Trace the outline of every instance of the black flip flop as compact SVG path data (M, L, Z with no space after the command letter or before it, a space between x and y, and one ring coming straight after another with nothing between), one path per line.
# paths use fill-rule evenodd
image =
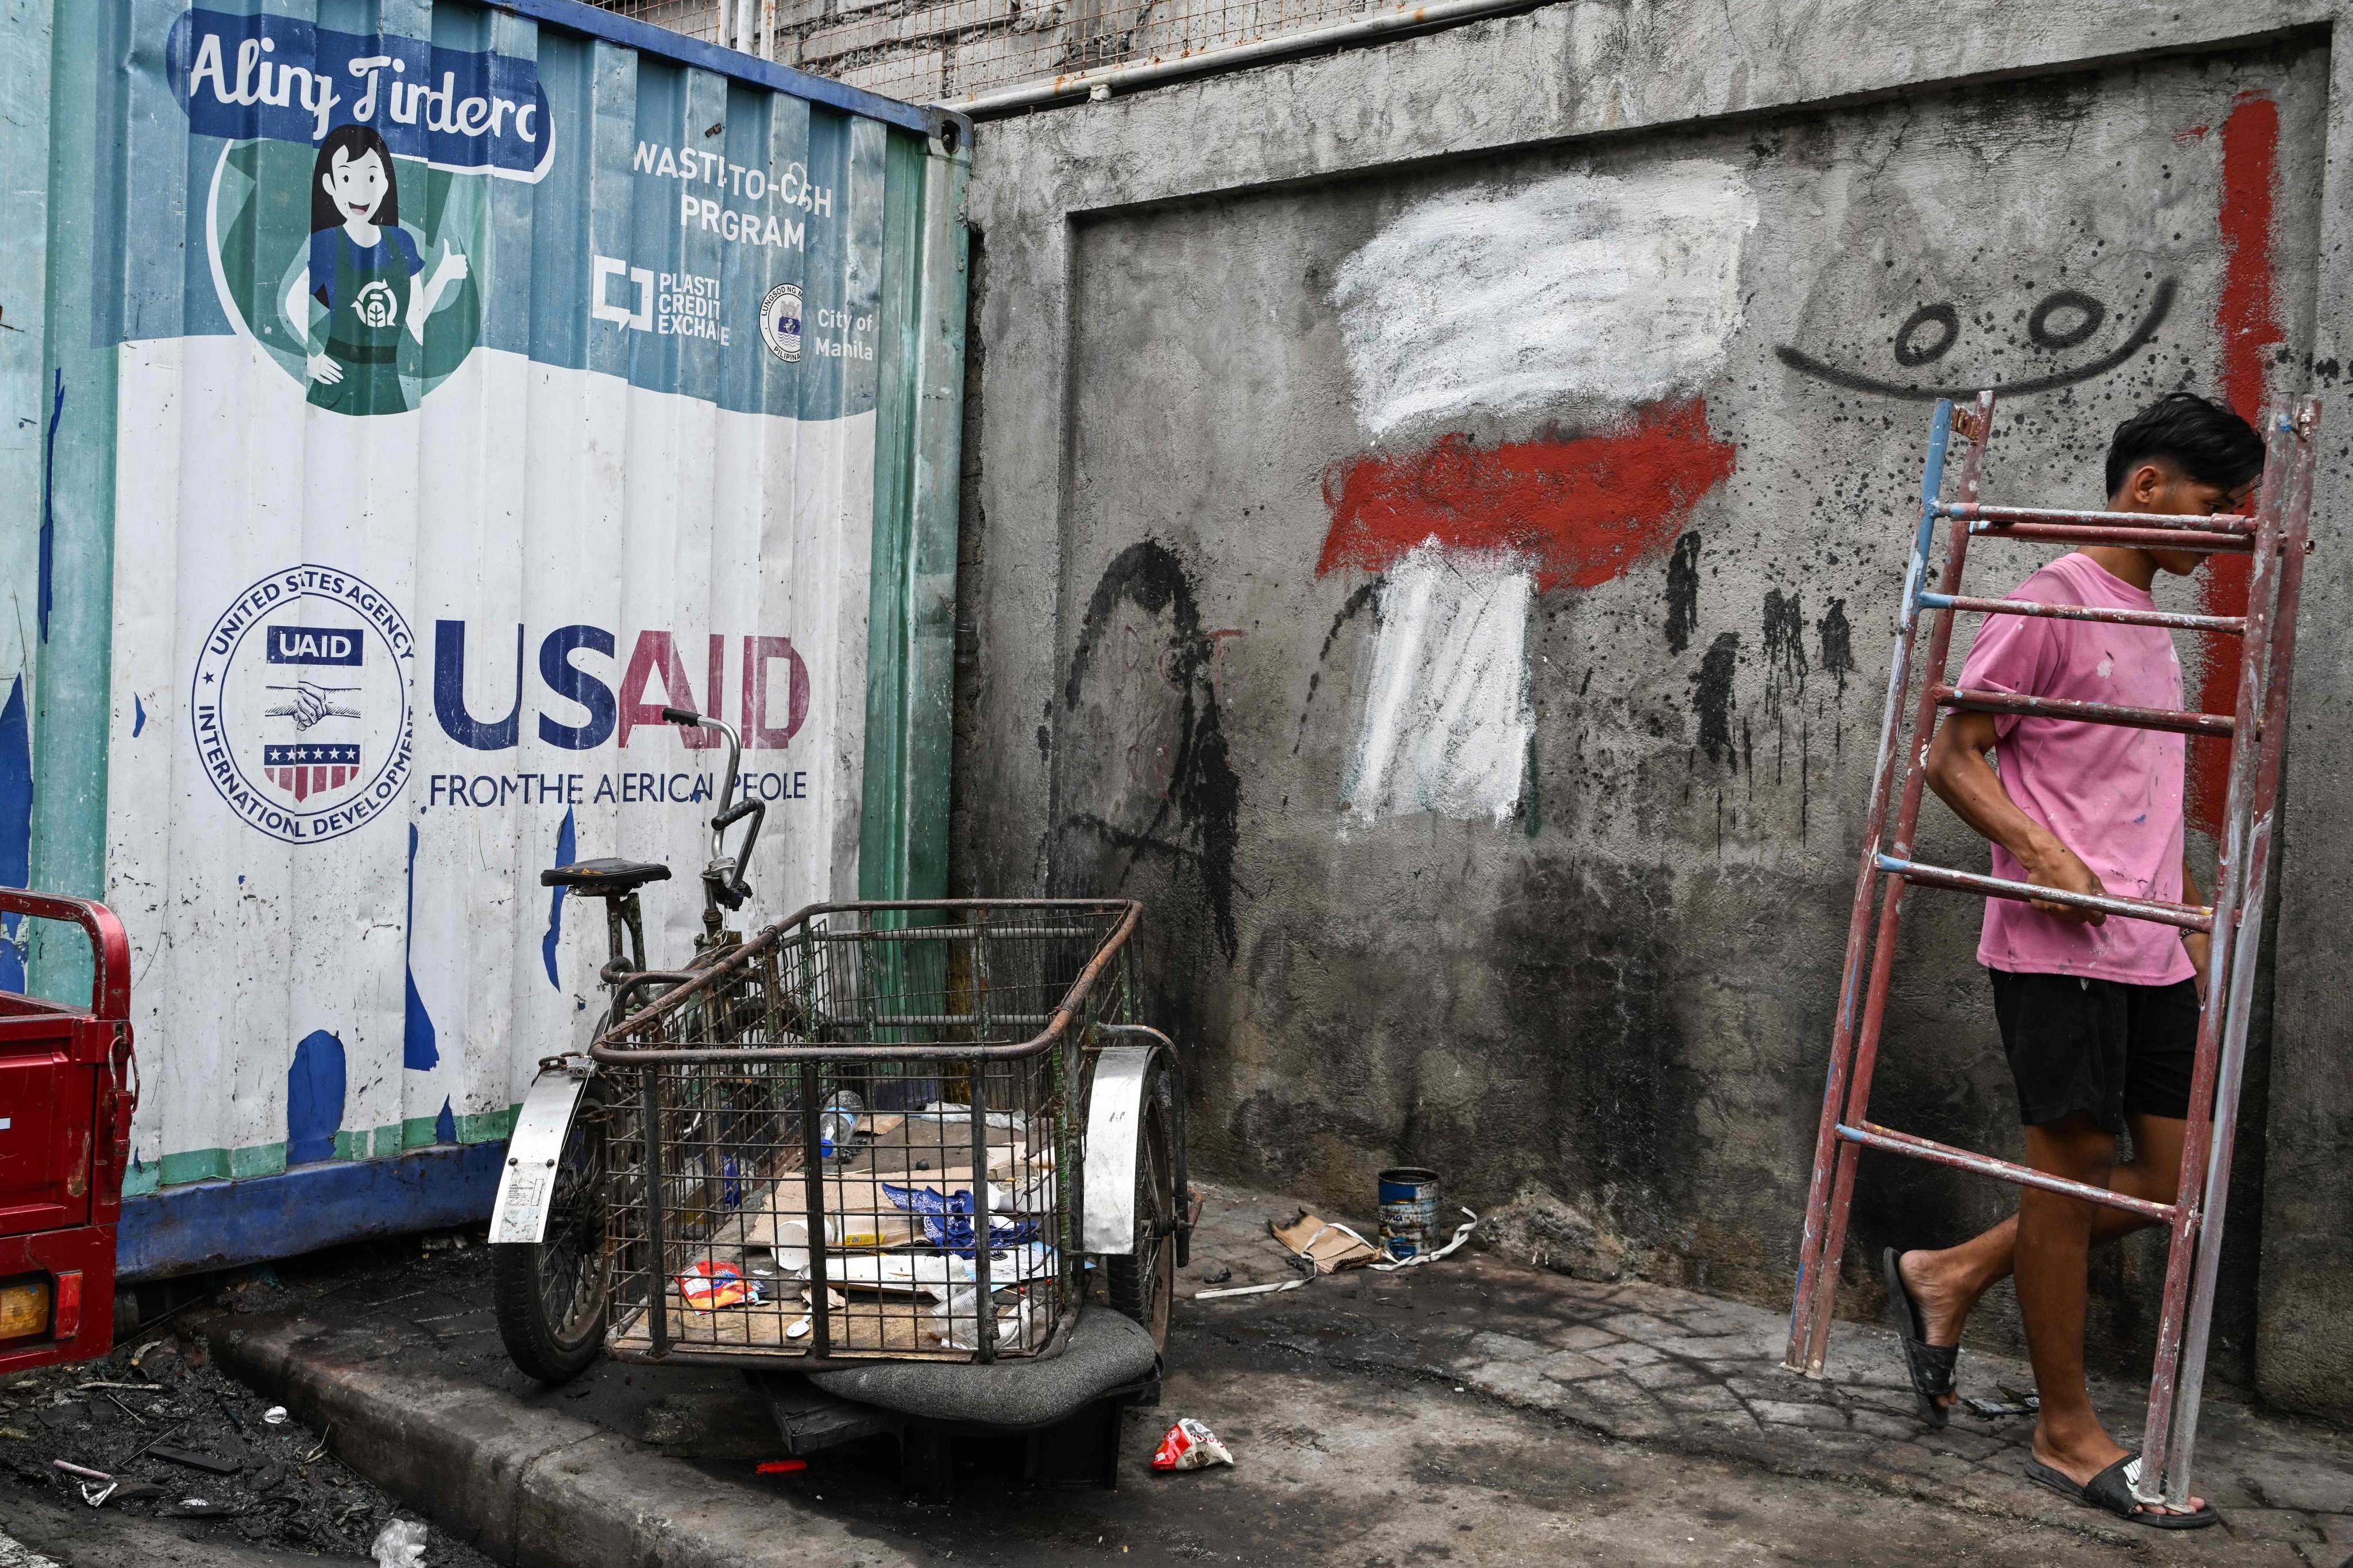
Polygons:
M2140 1504L2133 1493L2139 1478L2139 1455L2127 1454L2080 1486L2062 1472L2030 1458L2024 1469L2028 1479L2085 1504L2149 1528L2167 1530L2199 1530L2219 1522L2219 1513L2208 1503L2195 1512L2185 1514L2153 1511Z
M1901 1339L1919 1415L1931 1430L1944 1429L1949 1418L1949 1408L1939 1401L1941 1395L1952 1393L1958 1347L1934 1346L1925 1342L1925 1321L1901 1275L1895 1248L1883 1248L1883 1267L1891 1320Z

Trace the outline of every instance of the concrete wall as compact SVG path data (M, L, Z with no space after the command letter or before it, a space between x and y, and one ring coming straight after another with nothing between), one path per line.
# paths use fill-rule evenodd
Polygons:
M2008 384L1987 493L2047 504L2095 502L2108 430L2161 391L2187 385L2246 405L2337 375L2346 115L2327 4L2115 5L2059 13L1979 3L1561 4L1412 39L985 125L976 142L971 216L987 250L964 549L957 881L974 891L1128 889L1145 897L1160 1007L1191 1047L1197 1161L1366 1212L1377 1166L1428 1163L1474 1205L1513 1205L1509 1241L1560 1265L1786 1300L1931 389ZM2325 1327L2353 1294L2341 1247L2353 1184L2335 1156L2353 1075L2334 1047L2344 943L2343 835L2325 805L2347 753L2333 715L2353 679L2333 653L2349 563L2324 549L2308 577L2275 1020L2258 1038L2215 1364L2302 1405L2348 1411L2347 1353ZM2016 1110L1973 952L1975 901L1923 892L1913 899L1874 1111L1895 1127L2015 1153ZM1883 1245L1946 1243L2007 1211L2008 1190L1873 1160L1857 1198L1847 1310L1876 1306L1860 1263ZM2163 1255L2141 1243L2101 1263L2093 1340L2111 1363L2147 1353ZM1980 867L1984 850L1932 804L1921 854ZM1984 551L1973 583L1998 593L2036 562L2015 545ZM2193 679L2228 707L2228 668L2185 643ZM2320 516L2346 499L2342 440L2329 444ZM2231 584L2200 581L2161 602L2227 605ZM2003 1305L1979 1331L2014 1339Z

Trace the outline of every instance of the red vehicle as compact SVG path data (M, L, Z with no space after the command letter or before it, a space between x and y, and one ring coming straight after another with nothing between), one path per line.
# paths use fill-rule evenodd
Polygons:
M79 924L90 938L94 960L93 998L87 1008L0 990L0 1375L36 1366L92 1359L111 1349L116 1233L136 1089L129 1002L129 952L124 928L108 909L93 901L0 888L0 916L26 916Z

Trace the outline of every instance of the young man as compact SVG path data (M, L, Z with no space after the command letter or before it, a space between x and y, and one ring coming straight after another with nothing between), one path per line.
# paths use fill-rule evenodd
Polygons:
M2163 1203L2176 1197L2209 938L2173 927L2043 903L1988 900L1978 958L1990 972L1994 1010L2021 1102L2028 1163L2040 1171ZM2197 903L2200 900L2184 854L2184 739L2180 734L2056 720L1953 712L1936 731L1927 763L1930 787L1992 846L1992 874L2060 890ZM2134 1501L2138 1461L2105 1431L2089 1400L2083 1361L2088 1248L2151 1224L2135 1215L2028 1187L2014 1218L1955 1248L1884 1254L1883 1261L1924 1414L1938 1426L1952 1401L1951 1362L1971 1305L1996 1280L2013 1273L2042 1401L2029 1476L2088 1503L2158 1529L2200 1528L2220 1517L2199 1499L2179 1510ZM2182 709L2184 682L2170 632L2157 628L1996 614L1986 617L1957 686L2147 708ZM2243 510L2264 458L2262 441L2242 418L2201 398L2177 392L2117 427L2105 466L2110 510L2211 514ZM2026 601L2148 610L2155 574L2195 573L2204 554L2159 549L2090 545L2032 574L2011 595ZM2130 1129L2133 1159L2116 1163L2116 1134Z

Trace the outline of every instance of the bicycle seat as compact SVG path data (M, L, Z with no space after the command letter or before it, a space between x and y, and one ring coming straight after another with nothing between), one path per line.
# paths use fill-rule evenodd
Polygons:
M625 894L644 884L669 879L671 874L668 866L614 858L598 858L542 870L540 877L542 886L572 888L586 897L612 897Z

